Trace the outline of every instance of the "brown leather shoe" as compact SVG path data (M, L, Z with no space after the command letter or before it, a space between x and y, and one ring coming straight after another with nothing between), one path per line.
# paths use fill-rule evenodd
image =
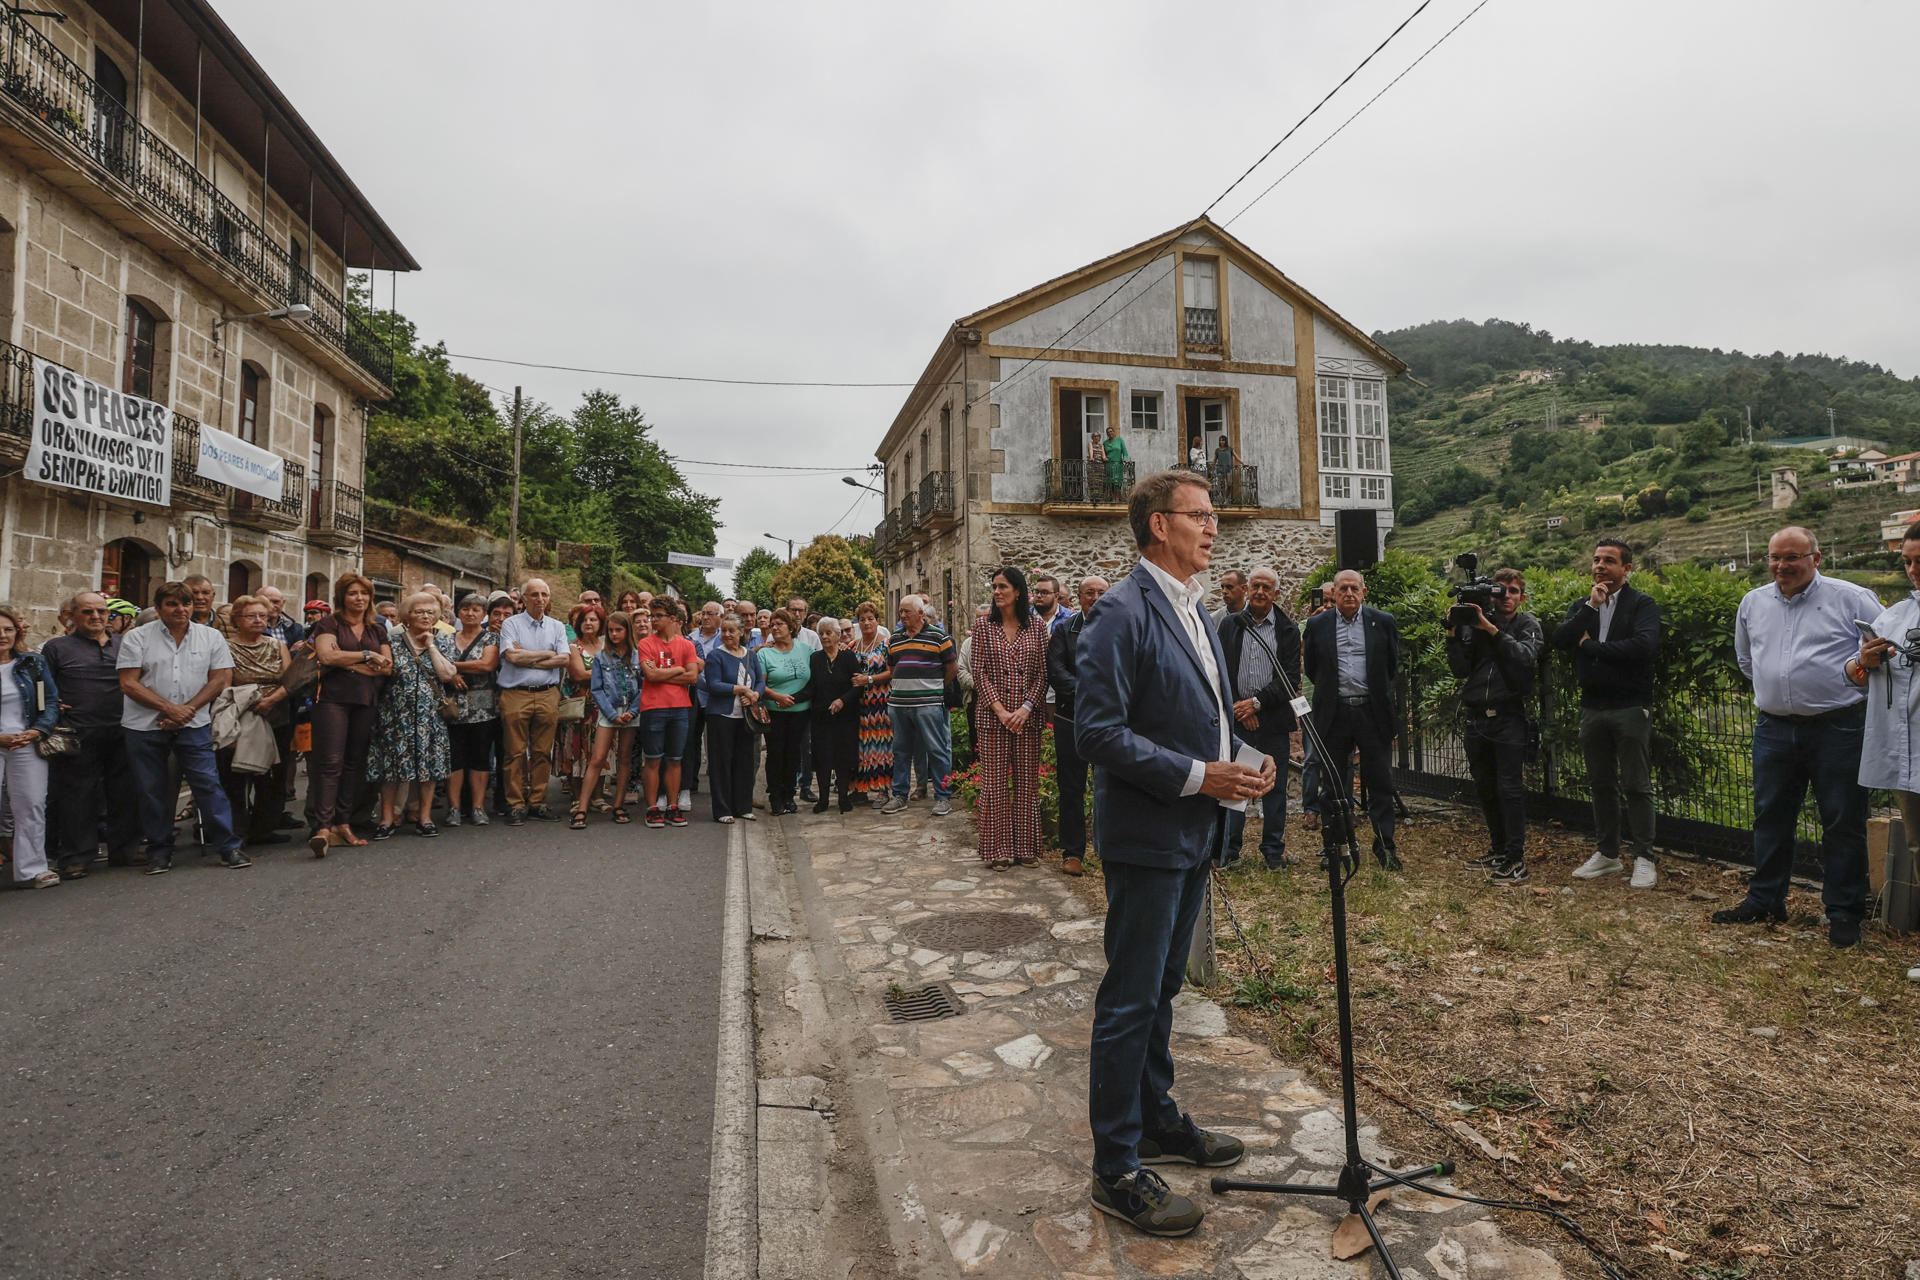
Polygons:
M1083 875L1082 859L1078 857L1068 856L1063 859L1063 869L1066 875L1077 877Z

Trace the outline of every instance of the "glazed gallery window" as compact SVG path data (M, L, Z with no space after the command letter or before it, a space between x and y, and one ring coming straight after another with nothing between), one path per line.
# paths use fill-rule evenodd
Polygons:
M1364 501L1383 502L1387 500L1387 480L1382 477L1360 477L1360 498Z
M1327 475L1322 478L1323 496L1327 499L1347 500L1352 497L1352 478L1344 475Z
M1386 472L1386 406L1383 383L1375 379L1359 379L1322 375L1317 378L1322 471L1354 470Z

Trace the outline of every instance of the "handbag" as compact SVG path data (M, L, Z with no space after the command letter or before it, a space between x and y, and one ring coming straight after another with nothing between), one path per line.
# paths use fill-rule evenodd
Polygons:
M68 725L56 725L41 736L34 744L35 751L42 758L48 760L79 754L81 745L77 732Z
M745 709L744 719L750 731L757 735L764 735L770 726L771 719L770 713L764 705L757 703Z
M562 723L583 721L585 717L585 695L576 694L569 696L563 696L558 703L557 720Z

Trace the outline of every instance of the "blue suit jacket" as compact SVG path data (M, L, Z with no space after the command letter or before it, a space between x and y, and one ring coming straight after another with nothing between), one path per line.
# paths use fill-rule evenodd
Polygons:
M1216 696L1173 605L1144 565L1139 565L1102 597L1085 622L1076 647L1076 749L1094 769L1094 802L1101 860L1171 869L1191 869L1210 858L1221 835L1221 805L1205 795L1181 796L1194 760L1218 760L1222 719L1231 724L1230 706ZM1200 622L1223 682L1228 671L1218 638L1203 610Z

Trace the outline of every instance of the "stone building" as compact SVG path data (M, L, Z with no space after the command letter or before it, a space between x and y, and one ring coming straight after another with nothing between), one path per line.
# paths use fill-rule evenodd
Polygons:
M1223 517L1214 550L1214 569L1274 567L1286 593L1334 550L1337 512L1370 512L1377 542L1392 524L1392 496L1385 385L1405 364L1210 220L1201 219L955 321L875 451L885 470L886 517L873 536L893 608L904 593L926 593L951 625L987 598L985 574L1009 562L1072 582L1089 572L1124 573L1136 559L1124 506L1134 478L1187 463L1189 444L1202 437L1214 504ZM1092 447L1116 423L1129 458L1116 485ZM1218 458L1223 435L1232 457Z
M65 19L0 9L0 526L0 597L30 611L36 640L45 638L60 600L92 587L147 603L160 582L202 572L227 594L273 583L293 598L328 594L337 576L361 564L364 443L367 406L387 397L393 362L389 344L343 304L354 270L418 270L418 265L307 124L205 0L94 0L57 6ZM165 503L99 480L96 467L22 472L49 409L37 401L36 358L88 381L72 383L90 407L119 414L123 394L156 403L144 458L152 483L171 480ZM209 458L249 457L267 469L254 485L270 489L277 457L279 493L249 492L209 477ZM124 447L103 424L87 448Z

